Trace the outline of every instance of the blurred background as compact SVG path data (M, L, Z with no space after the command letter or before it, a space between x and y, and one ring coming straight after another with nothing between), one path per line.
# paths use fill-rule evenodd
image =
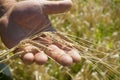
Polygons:
M82 60L78 63L68 67L65 67L61 66L54 61L50 59L49 60L45 65L38 66L34 64L30 65L24 65L19 59L11 60L8 61L8 64L11 70L14 80L120 80L120 0L74 0L72 9L68 12L60 14L56 14L52 15L49 16L52 22L54 27L59 31L66 34L69 38L73 40L76 44L84 49L80 51L81 59ZM4 51L4 48L2 42L0 42L0 49Z

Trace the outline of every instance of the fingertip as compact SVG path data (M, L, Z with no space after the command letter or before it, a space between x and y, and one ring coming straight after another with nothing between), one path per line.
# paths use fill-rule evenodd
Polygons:
M66 53L71 56L73 60L73 62L77 63L78 62L81 60L81 56L79 54L78 50L74 49L71 50Z
M73 62L73 60L69 55L65 54L61 56L57 59L59 63L63 65L64 66L70 66Z
M22 59L22 61L26 64L32 64L34 60L34 56L33 53L27 53L23 55L21 59Z
M47 55L42 51L40 52L35 54L35 60L36 64L41 65L46 63L48 59Z
M54 59L59 63L64 66L70 66L73 62L72 57L67 54L61 49L55 45L50 45L49 47L51 50L50 54L51 53L53 53L49 55L48 53L48 55Z

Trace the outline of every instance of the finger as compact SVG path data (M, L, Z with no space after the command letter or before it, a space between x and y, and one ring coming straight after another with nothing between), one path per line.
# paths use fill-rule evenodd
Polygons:
M21 56L22 61L26 64L32 64L34 60L34 56L33 53L27 53Z
M72 49L68 51L65 52L72 57L74 63L75 62L79 62L81 58L79 54L78 50L74 49Z
M44 6L44 10L43 11L47 14L52 14L65 12L69 10L72 6L72 1L71 0L67 0L66 2L66 0L58 1L50 1L46 0L46 2L45 0L43 4Z
M35 54L35 62L40 65L41 65L47 62L48 58L46 54L42 51L40 52Z
M46 50L46 52L48 55L59 63L65 66L68 66L72 64L73 62L72 58L70 58L72 57L67 54L62 50L55 45L50 45L47 47L51 49L50 50Z
M42 35L42 36L34 39L34 41L35 41L41 44L46 45L47 43L49 49L50 47L50 50L45 50L45 51L48 55L59 63L65 66L71 65L73 62L72 57L67 54L62 50L55 45L52 45L53 41L54 40L50 37L46 35Z
M38 48L28 43L25 44L19 47L16 51L24 51L23 55L22 53L21 56L21 60L26 64L32 64L34 61L34 54L40 51L37 49Z
M39 49L31 44L27 43L25 45L21 47L21 50L23 50L28 53L28 52L32 53L36 54L35 53L39 52Z
M67 54L71 56L73 60L73 62L79 62L80 60L80 56L78 50L72 47L67 45L61 44L58 42L54 43L56 45L61 49L64 50Z

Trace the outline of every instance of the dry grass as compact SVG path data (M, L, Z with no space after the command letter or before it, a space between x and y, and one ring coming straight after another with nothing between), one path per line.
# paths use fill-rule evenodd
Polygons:
M61 66L54 61L50 59L45 65L39 66L35 65L35 64L29 65L25 65L17 58L11 56L15 55L10 51L14 50L14 48L10 50L4 49L2 46L4 45L0 45L0 48L5 51L1 51L0 58L4 58L1 62L6 61L9 66L10 66L13 76L15 80L120 80L120 36L119 38L120 32L120 1L118 0L76 0L72 2L74 3L74 5L70 12L68 12L64 14L59 14L50 16L51 19L53 24L58 31L63 32L59 34L66 36L66 37L70 39L70 40L80 52L81 57L81 61L80 62L69 67L65 67ZM10 60L8 59L11 58Z

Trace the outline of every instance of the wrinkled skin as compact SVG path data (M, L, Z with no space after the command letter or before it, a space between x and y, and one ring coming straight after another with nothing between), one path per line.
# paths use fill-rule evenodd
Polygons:
M51 14L61 13L69 10L70 9L72 5L71 0L55 1L34 0L29 0L17 2L14 0L0 0L1 4L4 4L8 1L12 1L5 5L4 5L5 9L5 13L1 16L0 21L0 32L2 40L7 47L10 48L14 47L16 45L23 39L29 36L42 31L56 31L52 28L50 20L48 19L48 15ZM59 63L66 66L70 65L74 62L78 62L80 59L80 55L79 55L77 50L71 47L60 44L48 44L50 45L46 46L52 50L46 51L39 49L39 51L37 51L35 46L31 45L28 44L19 50L24 50L26 53L20 56L24 63L29 64L30 64L34 62L40 65L46 63L48 59L48 55L49 56ZM42 40L38 38L37 38L33 40L43 44L48 43L51 39L47 37L43 37L43 38L48 40ZM62 46L59 46L60 45Z

